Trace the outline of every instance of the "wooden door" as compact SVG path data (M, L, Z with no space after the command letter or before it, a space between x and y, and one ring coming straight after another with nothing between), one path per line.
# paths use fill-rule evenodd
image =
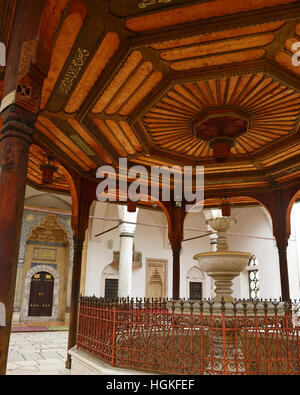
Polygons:
M32 276L31 282L29 304L29 311L28 316L43 316L47 317L52 315L53 300L54 280L53 276L46 272L40 272Z

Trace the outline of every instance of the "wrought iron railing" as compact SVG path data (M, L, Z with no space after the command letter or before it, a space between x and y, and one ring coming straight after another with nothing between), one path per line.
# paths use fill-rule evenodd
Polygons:
M114 366L165 374L192 374L197 375L210 374L279 375L300 375L300 321L298 316L299 301L284 302L273 300L256 300L248 301L240 300L230 303L219 303L209 300L204 301L156 299L119 299L113 300L91 297L81 297L77 347Z

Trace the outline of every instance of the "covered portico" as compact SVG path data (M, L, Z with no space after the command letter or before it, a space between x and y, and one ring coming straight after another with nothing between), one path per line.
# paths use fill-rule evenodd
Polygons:
M99 180L95 175L99 166L112 166L117 172L119 191L124 175L118 158L127 158L128 166L141 165L148 169L152 166L205 166L204 204L208 207L220 207L225 200L231 205L262 204L270 214L279 255L282 299L286 301L290 298L286 250L290 233L290 211L300 188L299 161L300 69L293 64L293 44L300 39L300 6L296 0L255 0L247 3L215 0L205 2L177 0L166 2L122 0L47 0L2 1L0 36L7 48L7 66L0 68L1 117L0 236L0 373L5 375L14 299L20 234L26 182L38 189L68 193L72 196L72 222L74 249L69 337L69 350L76 345L78 321L82 250L88 223L90 206L95 199ZM170 201L166 202L161 198L163 186L160 184L160 198L156 201L157 209L166 213L169 239L173 254L173 300L179 299L180 261L186 205L194 202L183 199L178 202L172 188ZM136 207L143 207L149 203L139 200ZM67 366L71 368L71 359L68 355ZM120 204L128 204L124 198Z

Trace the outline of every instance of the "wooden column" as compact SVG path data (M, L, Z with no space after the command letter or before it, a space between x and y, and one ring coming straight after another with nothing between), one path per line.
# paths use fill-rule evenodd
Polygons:
M74 243L74 251L73 266L72 277L71 300L70 308L69 327L68 346L68 350L69 350L76 345L77 337L78 318L79 308L80 289L81 271L82 253L84 241L80 236L76 235L73 239ZM71 357L68 353L66 364L66 368L71 369Z
M169 214L170 219L169 228L169 238L172 250L173 256L173 285L172 298L176 300L180 298L180 254L182 246L183 234L183 226L185 215L185 206L179 207L175 207L175 203L172 201L169 205L165 205Z
M50 49L43 45L39 32L43 13L47 0L23 0L17 2L10 41L4 85L0 111L2 119L0 162L1 160L0 186L0 301L5 307L5 326L0 327L0 374L5 375L13 308L21 227L26 183L29 150L32 140L34 126L39 109L43 81L48 72L50 61Z
M284 193L280 190L274 192L273 197L273 206L271 214L273 222L273 230L274 236L276 240L279 258L279 263L281 286L281 295L282 299L286 301L290 299L290 292L288 271L287 252L288 241L290 234L290 230L287 225L287 212L288 208L284 197Z
M276 240L279 258L279 263L281 286L281 298L286 301L290 299L290 294L288 270L287 253L288 240L290 235L290 224L287 218L289 210L289 205L293 191L294 190L285 190L277 189L261 195L261 196L257 195L257 199L262 202L269 211L272 219L273 229L273 233Z
M20 121L10 113L11 117L7 118L3 113L3 118L4 124L2 130L0 159L1 163L0 182L0 212L1 216L0 225L0 302L5 305L6 315L6 326L0 328L0 374L4 375L6 371L7 358L13 309L20 237L25 193L29 148L31 143L32 133L32 129ZM14 113L21 112L25 116L26 111L14 109Z
M89 184L86 180L82 179L79 181L78 198L75 204L78 207L73 207L76 218L73 218L73 230L74 252L73 258L72 281L70 309L69 325L68 350L75 346L77 341L78 316L79 314L80 290L81 280L82 256L83 246L85 239L86 230L88 226L90 205L96 196L95 190L91 189ZM66 368L71 369L71 357L68 353L66 363Z
M288 244L287 241L283 243L279 241L277 241L277 245L279 257L280 276L281 284L281 291L282 299L287 302L290 298L289 278L288 271L287 252L287 248Z
M180 255L181 247L177 246L179 247L172 247L173 259L173 282L172 280L173 289L172 298L175 300L180 298Z

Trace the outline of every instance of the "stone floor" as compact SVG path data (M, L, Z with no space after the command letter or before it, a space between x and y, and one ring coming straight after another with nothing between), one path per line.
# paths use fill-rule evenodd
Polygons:
M65 364L67 352L68 331L50 331L48 332L41 332L11 333L7 369L7 375L70 375L70 370L65 368Z

